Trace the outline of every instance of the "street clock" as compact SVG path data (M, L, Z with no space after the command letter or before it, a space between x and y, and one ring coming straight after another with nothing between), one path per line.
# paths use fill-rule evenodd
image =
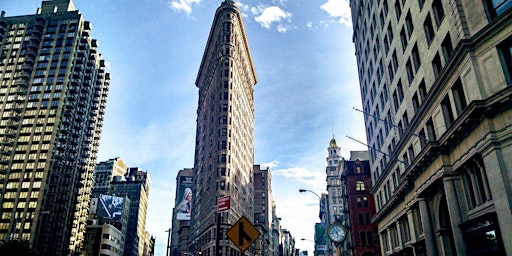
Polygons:
M328 235L331 240L336 243L339 243L345 240L347 233L346 228L339 222L333 222L328 228Z

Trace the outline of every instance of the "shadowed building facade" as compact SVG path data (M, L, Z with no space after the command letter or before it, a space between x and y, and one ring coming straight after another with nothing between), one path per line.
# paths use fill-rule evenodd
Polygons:
M85 20L70 0L43 1L36 14L8 17L2 12L0 19L0 215L0 240L18 239L25 240L42 255L66 255L80 252L83 243L96 157L109 83L109 74L105 72L105 64L97 50L98 42L91 38L91 23Z
M353 40L355 45L367 137L370 148L370 162L376 206L376 213L372 220L378 225L382 254L433 255L512 255L512 188L511 184L512 170L512 77L512 1L477 0L473 1L449 0L388 0L366 1L350 1L354 29Z
M252 222L254 217L253 202L254 129L254 89L257 79L240 10L232 0L225 0L216 12L196 81L199 92L194 168L194 190L189 237L192 252L201 251L203 255L216 255L215 249L216 245L215 236L221 238L219 251L223 255L231 255L239 250L223 235L240 217L245 216ZM220 214L220 229L217 229L217 218L216 205L218 197L231 195L231 210Z

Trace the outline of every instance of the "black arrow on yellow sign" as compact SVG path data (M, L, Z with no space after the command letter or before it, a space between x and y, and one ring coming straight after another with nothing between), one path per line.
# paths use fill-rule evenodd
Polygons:
M249 234L245 232L244 225L244 223L240 223L239 226L238 243L240 246L244 246L244 239L246 239L249 243L250 245L253 241L253 240L249 235Z

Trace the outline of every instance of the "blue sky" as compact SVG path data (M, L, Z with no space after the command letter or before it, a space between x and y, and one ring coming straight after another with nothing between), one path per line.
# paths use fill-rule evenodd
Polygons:
M352 109L361 105L348 0L246 0L237 3L244 15L244 21L259 81L255 88L255 163L271 167L273 178L273 193L277 206L277 213L282 219L282 227L291 231L299 248L313 252L313 243L301 239L313 239L314 223L318 221L318 199L315 195L299 193L298 188L310 189L319 194L325 191L325 170L328 144L334 134L342 148L344 157L349 158L349 151L365 149L365 146L351 140L347 136L366 142L362 114ZM75 7L92 23L92 36L99 40L99 51L108 64L108 70L111 74L111 84L98 157L98 161L121 156L129 166L136 166L150 172L151 180L150 201L146 228L157 238L156 255L165 255L167 236L165 230L170 227L175 194L175 178L178 170L193 166L197 100L196 77L216 9L222 1L188 0L74 0ZM0 0L0 9L6 11L6 16L34 14L41 4L40 0Z

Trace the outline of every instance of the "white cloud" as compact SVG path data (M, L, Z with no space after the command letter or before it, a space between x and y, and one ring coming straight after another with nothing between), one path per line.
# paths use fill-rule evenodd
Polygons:
M307 185L312 188L324 189L326 185L325 182L325 174L321 172L317 172L309 170L304 168L296 167L286 169L272 170L273 176L281 176L295 180Z
M253 8L251 11L254 13L258 12L262 14L255 18L256 21L263 27L269 30L272 24L273 23L279 23L284 20L290 20L292 16L292 14L281 9L280 7L276 6L272 6L264 7L260 6L256 8L258 9ZM281 24L282 25L277 27L280 32L285 32L286 28ZM261 12L259 11L262 10Z
M259 164L263 167L267 167L272 168L279 166L280 162L276 160L266 163Z
M172 1L170 4L171 8L172 8L179 12L182 11L183 11L188 14L190 14L192 11L192 4L196 4L201 2L201 0L179 0L177 1Z
M345 25L350 26L351 26L351 12L349 4L350 3L346 0L328 0L327 2L323 4L320 8L328 13L329 15L330 16L334 18L339 19L338 22Z

